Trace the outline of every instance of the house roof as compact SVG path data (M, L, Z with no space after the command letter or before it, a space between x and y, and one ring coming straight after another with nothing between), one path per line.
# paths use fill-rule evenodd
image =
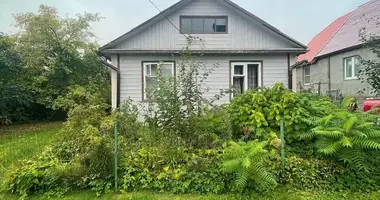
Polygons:
M133 36L145 28L158 21L166 17L170 14L176 11L184 6L188 3L192 1L193 0L182 0L164 10L133 29L112 41L101 47L98 49L101 51L105 49L109 48L124 41L130 37ZM306 46L294 39L279 30L263 20L248 11L229 0L221 0L217 2L223 2L230 6L232 8L236 9L252 18L254 20L276 33L283 37L292 42L301 48L306 49Z
M376 23L380 23L380 0L372 0L360 6L352 12L352 14L343 25L330 41L326 44L324 48L319 52L318 57L333 53L342 50L354 47L362 44L362 42L359 33L364 27L367 34L371 34L380 35L380 26Z
M305 61L310 62L312 61L325 46L330 40L337 32L351 15L351 12L342 16L337 19L324 29L309 42L307 46L308 48L308 52L297 57L297 62Z

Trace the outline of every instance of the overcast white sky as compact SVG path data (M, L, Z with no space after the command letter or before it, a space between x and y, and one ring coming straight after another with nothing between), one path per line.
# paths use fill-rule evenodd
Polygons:
M155 15L159 12L148 0L0 0L0 32L11 33L16 31L12 26L14 20L12 14L23 12L37 12L39 4L44 4L56 7L62 15L67 14L72 15L85 12L100 13L105 19L98 23L93 25L93 29L98 38L98 43L102 45L129 31L129 30ZM318 33L325 27L337 18L353 10L358 6L370 0L232 0L237 4L269 23L288 35L301 42L306 44ZM180 0L153 0L154 3L162 10L170 6Z

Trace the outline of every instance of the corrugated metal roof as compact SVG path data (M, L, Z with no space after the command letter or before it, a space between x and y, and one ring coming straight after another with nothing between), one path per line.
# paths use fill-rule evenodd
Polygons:
M380 0L373 0L369 2L358 7L346 21L343 25L332 38L323 48L319 53L317 57L325 55L341 50L362 44L361 39L359 35L360 30L364 28L367 34L371 34L380 35L380 26L377 25L380 21Z
M310 62L315 58L322 49L334 35L342 26L347 19L351 16L351 12L337 19L328 26L317 35L309 42L307 46L308 48L308 52L297 57L297 62L305 61Z

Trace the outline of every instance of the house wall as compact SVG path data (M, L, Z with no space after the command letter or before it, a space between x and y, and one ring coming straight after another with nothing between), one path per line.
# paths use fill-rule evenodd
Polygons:
M222 16L228 15L228 34L194 34L192 35L200 38L204 41L196 47L208 50L233 50L237 49L241 50L270 49L289 48L300 47L286 39L244 14L238 12L226 6L222 1L216 0L194 0L182 8L168 16L169 20L180 29L180 15ZM171 23L162 16L160 21L153 24L148 28L138 33L124 42L110 49L137 50L179 50L187 45L186 37L179 32Z
M372 59L376 59L376 56L367 48L362 48L360 49L354 50L342 53L328 57L320 59L314 64L310 65L311 79L311 85L305 85L303 79L303 67L296 68L297 86L297 91L301 90L300 89L300 85L306 88L318 88L318 83L321 82L321 93L325 95L328 90L328 62L330 58L331 74L331 90L340 90L343 96L367 97L371 95L368 90L361 94L357 93L364 88L370 89L369 83L362 83L361 80L344 80L344 65L343 60L344 58L358 55L367 60Z
M218 68L214 70L205 82L206 86L210 88L209 92L205 95L210 98L219 93L221 89L229 89L230 85L230 61L262 61L262 78L263 86L271 86L277 82L281 82L288 86L288 59L287 54L279 54L275 55L263 55L241 56L224 56L205 56L201 58L208 68L214 67L214 64L218 64ZM129 98L136 102L141 102L143 97L142 72L142 61L167 61L177 59L170 56L134 56L120 55L120 70L121 76L120 85L120 94L121 102L128 98ZM229 102L229 95L227 95L217 103L222 104ZM295 55L291 55L291 59L295 59Z

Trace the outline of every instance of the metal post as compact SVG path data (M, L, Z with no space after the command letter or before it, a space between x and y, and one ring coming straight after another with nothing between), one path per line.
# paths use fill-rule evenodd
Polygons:
M117 186L118 178L117 172L118 168L118 123L115 119L114 124L114 146L115 144L114 149L114 177L115 191L118 191L118 184Z
M285 170L285 147L284 130L284 120L285 119L281 118L280 123L280 131L281 147L281 162L282 170Z

